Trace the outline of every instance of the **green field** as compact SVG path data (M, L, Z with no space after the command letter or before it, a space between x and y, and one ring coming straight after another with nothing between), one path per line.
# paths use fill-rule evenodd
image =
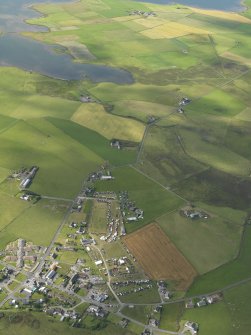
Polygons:
M65 213L69 205L69 204L65 202L44 200L40 200L37 204L29 207L19 214L1 230L0 235L0 244L1 248L5 247L9 242L17 240L19 238L23 238L28 241L32 241L35 245L47 246L51 240ZM24 201L17 200L21 203Z
M117 116L107 113L102 105L95 103L90 104L83 104L79 108L73 115L71 118L71 120L77 123L93 130L99 133L103 136L109 139L117 138L123 140L127 140L136 142L140 142L143 136L144 130L144 125L138 121L124 117Z
M185 312L182 316L182 320L187 320L197 322L199 325L199 333L203 335L219 334L220 335L234 335L235 333L232 326L233 322L227 306L224 302L223 302L205 307L187 310Z
M251 235L251 230L250 226L246 226L239 255L235 260L212 271L208 273L203 275L197 279L195 281L189 290L188 293L189 296L211 292L221 289L229 285L240 281L246 278L250 277L251 273L249 266L251 245L250 241Z
M43 334L53 335L58 333L70 335L77 334L89 335L94 334L100 334L100 330L96 330L86 329L81 328L79 329L70 327L70 324L64 323L55 318L46 316L42 313L36 313L19 312L15 313L6 313L5 317L1 319L0 324L0 332L4 331L11 335L16 335L17 333L21 335L45 335ZM136 333L134 333L123 329L111 323L107 323L105 327L102 330L102 334L107 335L119 333L123 335L132 335Z
M169 330L173 331L177 331L179 328L179 322L180 318L183 313L184 307L183 303L179 303L175 304L165 304L161 312L160 327L160 328Z
M248 283L239 286L230 290L226 291L224 296L226 304L234 326L232 327L240 334L244 334L248 332L250 328L250 324L251 322L249 317L250 291L251 286L249 281Z
M244 212L239 211L228 208L224 208L208 206L203 207L203 203L198 206L210 215L210 218L194 220L183 217L177 212L165 215L156 220L168 236L188 259L193 265L199 273L205 273L231 260L236 257L238 253L244 224L246 216Z

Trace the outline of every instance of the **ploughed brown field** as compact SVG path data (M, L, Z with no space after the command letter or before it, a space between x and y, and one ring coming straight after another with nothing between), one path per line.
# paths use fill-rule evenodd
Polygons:
M196 270L192 266L181 253L157 224L153 223L125 237L124 241L128 249L135 257L147 275L154 280L170 280L177 283L177 288L183 290L187 289L191 284L194 278L197 274Z

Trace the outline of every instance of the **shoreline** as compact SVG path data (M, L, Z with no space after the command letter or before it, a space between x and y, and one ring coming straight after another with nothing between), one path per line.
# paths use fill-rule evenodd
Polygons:
M169 3L154 2L154 0L139 0L140 3L147 3L155 5L166 6L171 6L173 5L182 6L186 8L196 8L202 10L218 11L225 12L236 13L238 14L246 12L246 11L250 8L246 5L245 0L240 0L240 6L239 10L224 9L210 8L203 7L186 4L174 1ZM134 2L137 2L137 1L138 0L134 0Z

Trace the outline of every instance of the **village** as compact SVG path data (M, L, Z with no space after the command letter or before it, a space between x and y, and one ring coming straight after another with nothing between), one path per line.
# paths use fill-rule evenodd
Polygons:
M159 329L161 315L164 305L175 299L175 294L166 282L161 280L156 282L149 279L142 270L134 256L123 242L123 238L126 234L126 226L139 223L144 217L144 211L131 199L128 191L122 190L117 193L109 191L97 192L95 183L100 181L107 183L115 179L108 166L102 166L99 170L92 172L83 183L81 190L72 203L69 213L55 241L48 247L35 245L31 242L21 238L11 242L0 252L0 296L2 308L9 310L14 308L22 310L27 308L40 311L63 322L67 322L73 327L81 327L87 316L100 320L105 320L111 312L121 316L121 309L127 306L133 309L135 304L126 301L138 293L145 294L155 289L159 296L159 302L153 307L143 331L143 335L153 334L154 329ZM39 168L34 166L30 168L23 168L13 173L11 177L20 182L19 187L22 192L17 194L20 200L37 202L41 199L40 195L32 193L28 189ZM221 293L184 300L184 305L187 309L204 307L222 301L223 295ZM209 214L193 206L185 206L180 211L180 215L190 219L207 219ZM194 321L186 321L181 334L197 334L200 326ZM122 328L126 328L132 321L124 315L119 324ZM83 310L78 306L85 306Z

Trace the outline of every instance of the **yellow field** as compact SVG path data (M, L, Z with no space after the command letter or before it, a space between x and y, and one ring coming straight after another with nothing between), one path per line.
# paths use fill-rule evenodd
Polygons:
M210 32L209 31L190 26L176 22L169 22L159 26L149 29L143 31L140 33L152 39L171 38L175 38L186 35L191 34L210 34Z
M88 104L82 104L78 110L72 116L71 120L95 131L99 133L108 139L116 138L120 139L133 141L140 142L143 136L144 131L145 127L142 123L134 120L113 115L106 112L105 111L102 105L93 103Z
M222 52L221 56L236 62L249 66L251 66L251 59L249 58L248 58L241 56L235 54L228 51L227 51L223 53Z
M251 122L251 108L249 107L248 107L240 113L235 116L237 120L238 119L239 120Z
M243 16L233 12L229 12L214 10L205 10L197 8L192 8L193 12L209 16L216 17L222 19L229 20L242 23L246 23L251 24L251 20L246 17Z
M153 28L161 25L166 23L167 21L158 17L151 17L147 18L140 18L133 21L147 28Z

